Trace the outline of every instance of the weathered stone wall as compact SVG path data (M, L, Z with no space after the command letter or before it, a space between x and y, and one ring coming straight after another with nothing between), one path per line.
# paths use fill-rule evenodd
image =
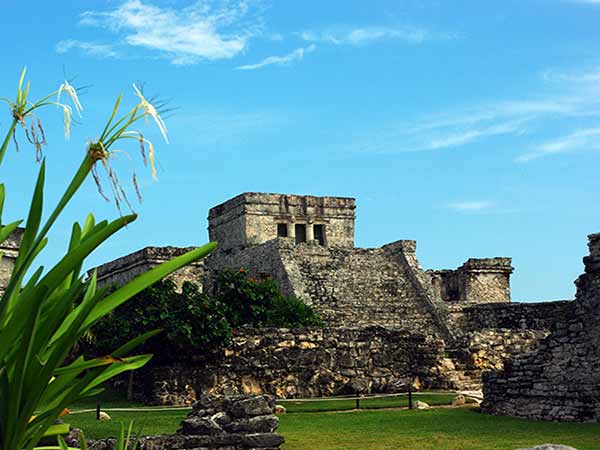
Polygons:
M463 332L476 331L486 329L535 330L550 330L556 322L567 316L571 311L574 305L574 301L548 301L532 303L497 303L470 305L457 309L455 319L460 325Z
M451 358L446 364L446 373L456 388L482 389L482 374L487 371L503 369L505 360L535 350L557 322L569 312L574 304L574 301L556 301L554 302L526 303L497 303L485 304L455 303L448 305L451 326L455 332L453 341L447 341L448 349Z
M5 241L0 243L0 293L1 295L7 285L13 270L15 261L17 257L20 244L24 232L24 228L17 228Z
M264 395L258 396L208 396L204 395L193 406L193 410L182 423L176 434L144 437L140 439L138 449L143 450L181 450L188 449L209 450L250 450L257 449L274 450L279 449L284 440L282 436L275 433L279 425L279 420L275 414L275 401L273 397ZM115 439L87 440L89 450L113 450L117 447Z
M585 273L578 278L576 300L569 313L555 324L551 333L535 351L521 355L506 361L503 371L491 372L484 375L484 400L482 407L484 412L545 420L584 421L600 421L600 234L589 235L590 256L584 258Z
M191 404L199 392L226 394L256 394L269 393L283 398L327 396L361 392L403 392L410 377L415 376L424 388L481 389L482 372L502 369L507 359L534 350L548 333L547 329L484 329L469 332L457 337L451 348L442 339L425 329L426 335L377 327L357 329L267 330L240 329L230 348L211 355L196 355L194 362L150 369L141 374L137 395L140 400L157 404Z
M209 232L210 240L220 242L220 249L235 249L246 246L261 244L277 237L277 224L289 224L289 237L295 233L295 224L304 225L307 230L307 240L314 239L314 225L322 225L325 230L325 245L335 247L354 247L354 238L355 200L351 198L337 197L322 197L246 192L209 210Z
M170 247L148 247L100 266L96 268L99 285L122 285L139 275L149 270L166 261L170 260L187 252L194 249L192 247L188 248ZM175 272L167 278L171 280L180 288L184 281L189 281L198 284L202 289L202 286L205 274L204 261L200 260L189 265ZM88 273L92 273L91 269Z
M413 377L425 388L440 388L447 387L439 365L444 355L443 341L434 337L377 327L356 330L342 329L317 329L292 331L284 329L260 330L244 330L242 335L235 337L231 347L218 355L208 358L204 355L198 355L195 366L158 367L149 369L141 376L142 383L135 383L142 390L136 394L147 402L158 404L184 404L200 393L223 394L271 394L281 398L327 396L353 393L392 392L405 391L407 385Z
M465 358L459 358L466 363L467 369L484 371L493 370L501 370L504 366L504 362L511 357L532 351L538 346L540 341L548 335L550 331L544 330L535 330L531 329L523 330L499 329L486 329L465 335L459 347Z
M536 349L540 341L548 334L548 330L521 330L499 329L486 329L470 332L458 337L452 347L448 349L446 353L448 357L444 359L442 375L447 379L447 383L451 388L461 390L480 390L482 386L482 374L487 371L503 369L505 361L509 358Z

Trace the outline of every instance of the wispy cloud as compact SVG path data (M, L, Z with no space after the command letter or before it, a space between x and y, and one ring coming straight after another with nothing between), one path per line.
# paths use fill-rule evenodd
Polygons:
M357 151L384 154L388 153L430 151L449 149L471 144L494 136L511 135L520 135L526 133L528 123L532 120L532 116L524 111L518 114L509 114L503 110L507 105L488 105L488 107L474 108L433 115L416 120L412 123L395 126L391 124L377 132L369 134L367 139L355 139L353 146Z
M314 51L317 47L313 44L312 44L305 48L299 48L294 50L287 55L279 56L270 56L265 58L261 61L259 63L244 65L236 67L237 70L254 70L262 68L266 66L273 65L283 66L292 64L292 63L303 60L305 54Z
M126 0L113 9L105 11L87 11L82 14L80 24L104 28L120 36L128 47L144 48L156 52L177 65L194 64L204 60L230 59L244 51L250 39L260 33L262 27L260 14L254 11L251 6L257 3L250 0L209 0L197 2L188 7L180 9L164 8L139 0Z
M81 41L72 39L67 40L62 40L56 44L55 49L57 53L65 53L71 50L75 49L79 50L88 55L101 58L115 58L119 55L112 45Z
M556 82L590 83L595 83L600 82L600 67L589 70L579 71L567 71L547 70L542 73L542 77L545 81ZM597 1L600 5L600 0Z
M443 40L457 38L458 34L438 33L422 28L414 27L397 27L367 26L369 27L349 28L339 28L322 31L314 31L308 30L298 33L302 39L309 42L319 42L337 45L352 45L356 46L365 45L376 41L389 40L397 40L412 44L419 44L431 40Z
M533 150L516 158L515 162L528 162L543 157L556 154L581 150L596 150L600 149L600 127L598 128L589 128L578 130L567 135L548 141L536 146Z
M493 102L486 104L469 106L435 113L415 119L407 124L406 120L398 124L392 122L369 131L366 138L354 138L352 146L356 152L389 153L415 151L427 151L457 148L492 138L529 135L535 139L541 129L547 129L547 123L559 123L565 127L577 122L579 128L589 119L596 120L600 119L600 84L596 82L597 70L575 72L553 70L541 73L541 81L555 83L551 93L533 98ZM515 160L523 163L551 153L592 145L596 136L594 132L585 133L576 131L569 135L568 143L564 138L555 139L562 145L545 142L531 148Z
M490 201L464 201L460 202L450 203L445 206L451 209L458 212L479 212L490 209L494 207L494 203Z

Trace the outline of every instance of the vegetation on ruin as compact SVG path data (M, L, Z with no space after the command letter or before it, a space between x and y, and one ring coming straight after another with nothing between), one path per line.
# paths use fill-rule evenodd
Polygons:
M176 359L180 361L197 353L206 353L226 346L239 328L244 326L290 328L322 326L322 322L314 308L295 297L283 295L279 287L271 277L253 278L243 269L238 271L226 270L216 273L214 294L209 296L201 292L197 284L185 281L180 291L171 280L163 280L144 290L101 320L93 330L93 343L84 345L88 353L103 354L119 343L133 338L149 329L161 328L164 332L142 344L143 351L154 354L154 362L163 363Z
M271 276L257 278L251 277L243 268L238 271L226 270L219 272L216 277L215 298L225 306L228 319L234 328L246 325L261 327L295 328L313 326L323 326L323 323L315 309L296 297L283 295L279 287Z
M23 70L14 99L2 99L10 106L11 124L0 147L0 164L6 155L10 143L25 139L32 145L40 165L38 177L31 184L33 194L26 220L14 220L15 212L9 211L12 222L0 221L0 243L24 223L24 232L11 277L0 300L0 450L31 450L54 422L74 401L99 394L104 382L121 373L139 368L149 361L150 355L128 356L130 352L159 330L147 330L127 342L121 342L104 355L89 359L68 359L72 350L99 320L145 288L176 270L204 256L214 249L214 243L201 247L153 269L110 293L105 289L97 287L95 272L89 278L81 272L87 256L125 226L136 220L136 214L122 216L112 221L97 221L91 213L80 223L74 223L66 253L50 268L39 266L38 257L48 242L48 234L90 174L101 192L103 181L109 185L117 207L129 201L112 165L115 154L113 144L133 141L154 173L153 145L132 127L143 117L154 120L165 137L166 129L158 111L134 85L137 104L125 114L119 114L121 100L119 96L105 126L99 129L99 137L82 146L81 165L67 185L61 198L48 215L44 210L46 169L43 151L50 136L46 136L39 114L42 109L59 108L64 117L65 135L69 136L73 110L79 114L83 111L76 89L66 81L56 91L36 101L30 101L30 85ZM6 195L10 195L10 188L0 183L0 219ZM65 178L61 173L56 180Z

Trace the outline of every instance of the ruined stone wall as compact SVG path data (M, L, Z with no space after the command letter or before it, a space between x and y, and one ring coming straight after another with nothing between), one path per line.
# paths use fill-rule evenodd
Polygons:
M554 302L526 303L498 303L484 304L456 303L449 305L450 324L454 331L454 340L448 343L448 352L452 358L448 366L448 376L457 388L482 389L482 374L489 370L503 370L505 361L513 357L535 350L557 322L571 311L574 301L556 301Z
M590 256L584 258L585 273L578 278L576 300L569 313L555 324L550 335L540 343L537 350L513 358L505 362L504 371L490 372L484 375L484 401L481 409L489 413L545 420L580 421L600 421L600 233L589 236Z
M461 316L460 321L463 332L476 331L485 329L534 330L550 330L556 322L569 315L574 305L574 301L546 301L548 302L524 303L497 303L470 305L459 309Z
M440 362L444 355L443 341L435 337L376 327L358 330L342 329L316 329L291 331L286 329L256 330L245 330L234 339L230 348L208 360L205 355L197 355L196 366L157 367L149 369L141 376L142 382L135 385L143 391L136 393L146 401L158 404L184 404L201 393L240 394L271 394L281 398L328 396L353 393L396 392L405 391L410 380L415 376L422 388L438 388L447 387L441 374Z
M24 232L24 228L17 228L4 242L0 243L0 294L3 292L7 285L13 270L15 261L17 257L20 244Z
M102 265L96 268L99 285L122 285L139 275L163 263L194 249L193 247L186 248L172 247L147 247L136 252ZM200 260L180 269L166 278L171 280L180 288L185 281L190 281L202 287L205 274L204 261ZM87 273L91 274L92 270Z
M511 357L532 351L538 347L540 341L549 334L548 330L538 330L530 329L522 330L500 329L483 329L485 330L476 331L463 336L462 341L458 347L464 353L464 357L457 360L464 362L468 370L478 370L482 371L495 370L501 370L504 366L504 362Z
M300 224L311 228L315 225L323 225L325 229L325 246L353 248L354 240L355 199L340 197L325 197L256 193L248 192L233 198L209 210L209 232L210 240L220 242L220 249L236 249L244 246L261 244L277 237L277 224L290 224L290 237L294 232L294 224Z

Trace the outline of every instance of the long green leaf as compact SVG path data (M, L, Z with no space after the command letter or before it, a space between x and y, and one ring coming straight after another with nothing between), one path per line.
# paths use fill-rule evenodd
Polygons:
M0 165L1 165L8 147L10 140L10 139L15 131L16 126L17 124L17 120L13 119L10 126L8 131L0 147Z
M41 164L33 195L25 228L25 231L22 238L20 246L19 256L15 262L15 270L17 270L27 254L37 235L41 221L43 206L43 191L45 180L45 158Z
M83 394L110 379L124 372L138 369L144 366L152 357L152 355L139 355L134 357L124 358L125 362L123 363L115 363L109 366L86 387L82 392Z
M0 243L4 242L18 227L22 222L22 220L19 220L6 225L0 228Z
M145 333L131 340L111 353L115 357L123 357L135 348L154 336L162 332L162 329L157 329Z

